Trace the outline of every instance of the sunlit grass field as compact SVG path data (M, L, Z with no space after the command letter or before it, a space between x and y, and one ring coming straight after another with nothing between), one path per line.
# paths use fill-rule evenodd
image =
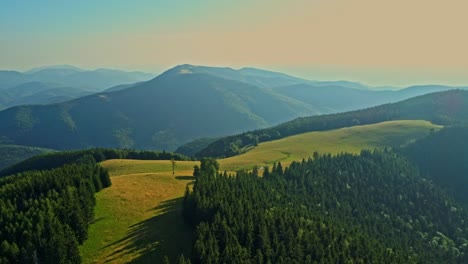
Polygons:
M364 149L371 149L404 145L414 140L428 135L432 129L437 130L442 128L427 121L417 120L404 120L402 121L389 121L376 124L351 127L327 131L311 132L297 135L269 142L265 142L243 154L221 160L220 159L221 169L226 170L249 169L254 165L264 166L273 164L275 162L281 161L284 166L294 161L310 157L315 152L337 154L341 152L357 153Z
M112 186L96 194L97 204L95 210L95 220L89 230L89 238L80 249L84 263L160 263L165 255L174 261L179 254L184 252L189 255L191 233L181 217L181 204L186 185L192 181L191 176L196 162L189 162L177 161L174 176L170 161L111 160L102 162L102 166L108 168L111 175Z

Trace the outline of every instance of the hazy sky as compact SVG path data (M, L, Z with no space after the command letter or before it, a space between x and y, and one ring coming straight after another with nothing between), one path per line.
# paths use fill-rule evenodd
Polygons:
M346 79L377 85L406 85L418 83L441 83L468 86L468 1L464 0L258 0L132 0L79 0L0 0L0 69L11 69L24 70L41 65L71 64L86 68L110 67L131 70L158 72L175 65L184 63L236 67L252 66L282 71L311 79L326 80Z

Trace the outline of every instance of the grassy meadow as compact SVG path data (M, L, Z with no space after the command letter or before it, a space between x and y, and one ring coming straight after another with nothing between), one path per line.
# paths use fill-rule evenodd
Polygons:
M357 126L327 131L310 132L273 141L261 143L256 147L243 154L236 156L220 160L221 168L223 170L249 169L254 165L264 166L280 161L285 165L297 160L310 157L315 152L336 154L343 152L357 153L364 149L382 148L386 146L398 146L403 145L429 134L432 129L437 130L442 128L427 121L417 120L404 120L402 121L391 121L368 125Z
M185 224L181 216L182 199L186 186L192 182L193 166L199 162L176 161L175 175L173 175L171 161L111 160L102 163L103 167L107 168L111 174L112 186L96 194L97 204L95 211L95 220L89 230L89 238L80 249L84 263L160 263L166 254L172 262L181 253L190 254L191 231ZM244 168L249 169L254 165L268 165L280 160L285 166L293 161L311 156L315 151L322 153L358 152L362 149L368 149L402 145L428 134L432 130L441 128L426 121L392 121L372 125L358 126L328 131L307 133L264 143L239 156L219 160L221 170L233 171Z
M182 198L186 187L192 180L193 167L197 162L176 161L175 175L173 175L170 161L111 160L102 162L102 166L108 168L111 175L112 186L96 194L97 204L95 210L95 220L89 230L89 239L81 246L80 250L84 263L160 263L166 254L172 261L182 252L189 254L191 246L191 233L181 217Z

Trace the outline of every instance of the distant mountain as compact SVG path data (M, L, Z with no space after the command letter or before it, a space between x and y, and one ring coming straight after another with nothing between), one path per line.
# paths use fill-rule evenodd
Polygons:
M284 96L307 105L318 113L322 114L342 112L375 106L387 103L396 102L420 95L435 92L459 88L464 90L468 87L455 87L436 85L428 85L414 86L398 90L374 90L369 87L359 83L344 81L315 81L307 80L295 77L282 73L269 71L253 68L244 68L237 70L230 68L223 68L188 65L179 65L167 71L165 74L170 75L176 75L186 73L199 73L211 75L226 79L239 81L253 85L264 89L279 96Z
M10 166L37 155L45 153L53 152L53 150L40 148L22 146L12 145L0 145L0 171Z
M114 147L130 147L146 149L172 150L184 143L200 137L221 136L264 127L289 120L295 117L319 112L310 106L298 101L246 83L201 73L175 73L173 69L152 80L121 91L91 95L64 103L44 106L24 106L12 108L0 112L0 136L17 144L39 146L60 149L85 148L91 146Z
M357 125L372 124L385 121L394 120L425 120L442 125L464 124L468 123L468 91L460 90L452 90L448 91L429 94L416 97L400 102L378 106L370 108L342 113L299 118L276 126L260 130L246 132L241 134L218 139L199 151L195 156L204 157L208 156L215 157L227 157L236 155L242 153L247 149L261 142L280 139L293 135L314 131L321 131L346 127Z
M200 73L218 76L221 78L239 81L247 83L263 88L270 88L294 85L297 84L309 84L317 86L337 85L348 88L361 89L367 89L368 87L359 83L346 81L318 81L308 80L291 76L283 73L247 67L237 70L227 67L217 67L199 66L184 64L186 65L180 65L173 68L165 74L194 73Z
M3 89L18 85L22 83L29 82L33 80L28 80L27 76L19 72L15 71L10 71L0 70L0 93Z
M124 84L146 81L154 77L152 74L137 72L126 72L117 70L101 69L90 71L67 65L36 68L23 73L14 71L0 71L0 110L17 105L30 104L44 104L60 102L76 98L93 93L103 91L108 88Z
M111 92L118 91L130 88L138 85L144 83L142 82L136 82L138 83L126 84L122 84L111 87L105 90L104 92Z
M44 70L68 70L77 72L81 72L85 71L85 70L75 66L71 65L55 65L51 66L45 66L33 68L23 73L31 74Z
M129 147L145 149L173 150L183 144L198 138L219 137L267 127L299 117L348 111L396 101L417 94L425 93L425 89L421 87L398 91L374 91L367 89L358 89L305 80L284 74L249 68L237 70L233 69L186 65L180 65L168 70L159 76L149 81L115 86L105 92L89 95L70 101L42 106L24 106L12 108L0 112L0 136L14 144L36 146L57 149L69 149L93 147ZM67 68L42 69L32 72L39 75L56 71L63 72L74 71L74 75L87 73L74 69ZM67 94L63 94L64 89L48 90L55 103L63 100ZM194 146L203 146L199 143L189 147L193 152ZM41 98L39 94L28 98L37 99ZM107 73L106 69L93 72ZM79 96L78 91L72 96ZM25 100L21 103L32 103Z
M0 109L19 105L36 104L46 104L62 102L83 96L93 93L93 91L74 87L66 87L53 83L31 82L23 83L19 85L7 88L0 92Z
M388 103L396 102L417 96L435 92L446 91L456 89L465 89L468 87L455 87L436 85L428 85L414 86L394 91L392 90L375 90L353 89L346 87L335 85L327 85L319 86L311 84L295 84L297 85L271 88L275 92L314 106L323 113L330 113L343 112L380 105Z
M88 89L96 91L102 91L110 87L121 84L132 83L149 80L155 75L141 72L127 72L119 70L105 69L100 69L89 71L70 66L62 67L52 67L54 66L38 69L25 73L26 77L33 81L58 83L63 85Z

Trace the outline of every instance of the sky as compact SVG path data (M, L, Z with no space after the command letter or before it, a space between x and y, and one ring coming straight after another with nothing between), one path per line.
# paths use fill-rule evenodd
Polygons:
M468 85L468 15L468 0L240 0L135 0L131 1L115 0L0 0L0 69L23 70L46 65L69 64L88 69L104 67L157 73L179 64L243 67L256 67L284 72L301 77L317 80L348 80L381 86L385 85L404 86L433 83L453 85Z

